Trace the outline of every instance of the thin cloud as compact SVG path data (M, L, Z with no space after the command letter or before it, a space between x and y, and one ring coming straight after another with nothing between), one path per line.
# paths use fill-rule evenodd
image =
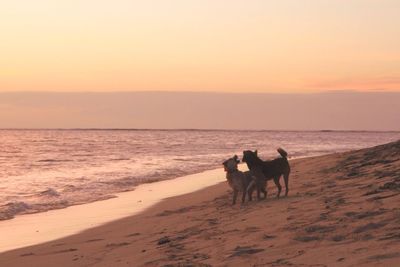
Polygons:
M310 84L310 87L313 88L333 90L345 90L349 88L353 90L383 91L396 91L400 90L400 76L381 76L383 77L365 78L347 78L339 79Z

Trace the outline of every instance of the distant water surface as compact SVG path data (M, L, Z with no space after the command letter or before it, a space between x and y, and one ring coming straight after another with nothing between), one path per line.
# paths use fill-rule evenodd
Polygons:
M18 214L39 212L113 197L113 193L132 190L137 184L168 179L220 167L223 160L246 149L258 149L260 156L265 159L278 156L276 148L281 146L288 151L290 157L307 157L368 147L400 139L400 132L353 132L251 131L175 130L0 130L0 219L9 219Z

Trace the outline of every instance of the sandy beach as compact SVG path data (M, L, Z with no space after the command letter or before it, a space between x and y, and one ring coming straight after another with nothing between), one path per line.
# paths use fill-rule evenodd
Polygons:
M400 262L400 165L400 142L355 151L295 160L291 161L290 191L288 197L275 198L276 189L271 181L268 185L268 200L247 202L243 205L231 205L232 192L225 181L192 193L168 198L135 215L92 228L80 233L45 243L17 249L0 254L0 266L399 266ZM147 194L158 194L156 190Z

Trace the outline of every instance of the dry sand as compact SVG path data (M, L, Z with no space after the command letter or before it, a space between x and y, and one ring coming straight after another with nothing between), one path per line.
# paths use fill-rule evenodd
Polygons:
M276 189L270 181L268 199L231 207L231 192L225 182L193 193L166 199L142 213L85 231L79 234L42 244L6 252L0 255L0 266L400 266L400 142L363 150L291 161L290 193L288 197L275 198Z

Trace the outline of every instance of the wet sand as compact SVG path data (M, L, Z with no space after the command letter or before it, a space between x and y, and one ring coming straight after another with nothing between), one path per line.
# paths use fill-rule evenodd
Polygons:
M0 252L7 251L13 249L46 242L75 234L87 229L91 228L126 217L137 214L145 210L166 198L196 191L207 186L213 185L225 180L223 170L218 169L181 177L174 179L140 185L133 191L116 194L116 198L79 205L71 206L67 208L40 213L17 216L17 217L11 220L0 221Z
M289 197L275 198L276 189L271 181L268 186L269 195L267 200L250 202L243 205L231 206L231 191L225 182L191 193L166 199L139 214L90 229L78 234L42 244L18 249L0 254L0 266L44 266L316 266L400 266L400 141L377 147L356 151L291 161L292 173L290 179Z

